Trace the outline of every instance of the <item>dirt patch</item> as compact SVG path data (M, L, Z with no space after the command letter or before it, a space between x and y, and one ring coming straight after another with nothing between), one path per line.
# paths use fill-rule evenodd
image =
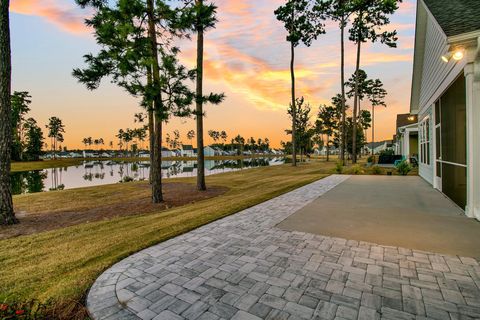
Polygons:
M206 191L201 192L197 190L195 185L186 183L167 183L163 185L164 203L156 204L151 203L150 185L146 184L139 184L137 187L145 190L145 194L134 199L125 198L125 200L112 204L79 210L74 211L46 212L40 212L32 214L17 209L17 217L21 223L11 226L0 226L0 239L4 239L24 235L39 233L45 231L53 230L84 223L106 220L118 217L133 216L133 215L153 213L211 198L225 193L228 189L224 187L220 187L212 186Z

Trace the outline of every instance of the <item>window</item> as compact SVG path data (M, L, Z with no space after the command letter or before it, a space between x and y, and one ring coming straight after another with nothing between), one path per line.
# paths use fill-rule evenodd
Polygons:
M419 130L420 134L420 161L422 164L429 165L431 164L430 153L431 134L430 131L430 118L426 117L420 124Z

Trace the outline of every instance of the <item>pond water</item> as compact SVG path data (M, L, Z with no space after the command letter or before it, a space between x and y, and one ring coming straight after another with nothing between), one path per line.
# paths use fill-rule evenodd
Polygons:
M13 194L20 194L59 190L102 185L123 182L148 180L150 169L150 162L125 162L103 161L94 161L90 162L85 162L81 165L33 171L15 172L11 174ZM254 158L256 159L228 160L205 160L205 174L209 175L258 167L285 164L285 158ZM189 177L197 176L197 161L167 161L162 163L162 178Z

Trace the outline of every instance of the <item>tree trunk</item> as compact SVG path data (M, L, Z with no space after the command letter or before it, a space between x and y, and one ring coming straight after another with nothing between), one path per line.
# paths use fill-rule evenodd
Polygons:
M297 166L296 155L296 108L295 85L295 69L294 71L295 63L295 46L293 41L291 41L291 61L290 65L291 79L291 93L292 115L292 166ZM292 6L292 29L294 28L295 10L295 2ZM293 33L293 29L289 32Z
M326 157L327 155L326 161L329 162L329 145L328 140L327 140L326 151ZM327 138L328 139L329 139L328 135Z
M375 138L374 123L375 125L375 109L373 103L372 106L372 148L371 152L372 156L374 156L374 152Z
M154 154L154 159L152 167L153 171L152 178L153 178L152 189L152 199L153 203L158 203L163 202L162 183L162 170L161 166L162 162L162 122L163 120L161 114L155 111L155 134L154 149L156 150Z
M294 52L295 52L294 48L294 44L295 43L291 42L291 62L290 66L291 72L291 78L292 84L291 93L292 99L291 104L292 102L292 166L296 166L297 165L296 156L296 109L295 86L295 82L294 61L295 57Z
M154 117L153 102L148 102L148 122L149 138L150 160L150 164L149 183L152 184L153 182L153 170L152 168L154 163L155 149L155 138ZM147 69L147 82L149 86L151 86L153 81L152 76L152 71L150 66L148 66Z
M159 67L157 45L157 37L154 16L154 0L147 0L148 30L150 41L152 61L152 73L153 87L156 89L153 103L154 107L155 121L155 128L154 161L151 167L153 171L152 198L153 203L159 203L163 201L162 186L161 158L162 136L163 106L161 91L160 72Z
M12 142L11 115L11 61L10 40L9 17L9 0L2 0L0 7L0 224L6 225L17 223L14 212L11 190L10 177L11 150Z
M205 173L205 164L203 122L203 70L204 48L204 32L202 24L199 18L197 18L197 66L196 89L196 120L197 134L196 132L197 140L197 189L201 191L206 190ZM196 0L196 5L200 7L203 6L203 0Z
M361 41L358 41L357 46L356 66L355 73L355 86L354 105L352 126L353 124L352 133L352 162L355 163L357 162L357 154L356 150L357 144L357 126L358 104L359 96L358 92L359 82L360 55L361 47Z
M341 23L341 89L342 99L341 103L342 111L341 137L341 142L340 146L341 158L343 165L346 165L345 153L346 147L346 111L345 80L345 50L344 37L345 23L343 20Z

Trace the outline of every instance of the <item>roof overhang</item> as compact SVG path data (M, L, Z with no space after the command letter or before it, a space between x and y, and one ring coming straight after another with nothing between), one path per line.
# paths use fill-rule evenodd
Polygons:
M417 13L416 22L415 41L411 96L410 107L410 114L417 114L420 110L420 99L421 87L424 64L425 49L427 25L429 17L435 21L435 18L429 11L423 0L417 0ZM464 49L465 53L465 61L468 63L478 61L480 57L480 30L477 30L447 37L448 52L453 52L460 48Z

